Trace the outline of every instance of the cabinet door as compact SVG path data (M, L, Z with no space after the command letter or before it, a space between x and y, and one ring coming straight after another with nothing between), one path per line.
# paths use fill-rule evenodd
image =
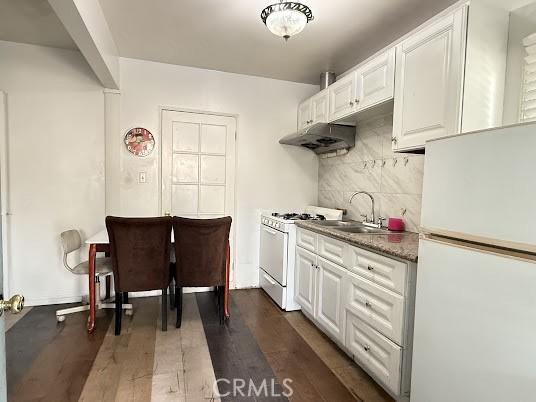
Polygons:
M423 148L427 140L459 133L461 121L461 102L465 56L465 37L467 17L467 7L463 7L421 30L410 37L397 46L395 92L393 124L393 150L406 150Z
M316 265L317 257L312 253L299 247L296 247L295 276L295 301L303 308L301 309L314 317L315 311L316 281L317 270Z
M344 342L344 326L342 302L343 302L343 286L346 275L346 270L322 258L318 257L318 290L316 316L318 324L322 327L336 340L342 343Z
M324 90L318 94L313 97L311 101L311 107L312 115L311 119L313 123L321 122L322 123L327 123L329 116L329 102L328 91Z
M374 330L354 315L348 312L346 322L346 335L345 344L347 348L353 356L354 360L370 372L390 390L396 395L400 395L401 364L402 356L402 352L401 348Z
M351 73L328 87L329 91L329 121L334 121L354 112L357 110L356 103L356 77L355 73Z
M311 112L311 99L307 99L307 100L300 104L298 108L298 129L300 129L304 128L312 123Z
M384 53L376 57L361 67L357 70L356 89L358 96L358 110L364 110L374 105L379 104L393 98L394 88L395 60L395 48L392 48Z

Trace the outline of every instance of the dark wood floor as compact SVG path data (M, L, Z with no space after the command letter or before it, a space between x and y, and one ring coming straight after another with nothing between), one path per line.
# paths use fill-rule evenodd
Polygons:
M232 291L230 321L224 326L219 325L213 293L188 294L184 296L183 324L180 330L173 328L175 311L170 311L169 328L167 332L160 331L159 298L133 299L134 316L124 317L121 337L113 336L112 311L103 311L97 322L97 331L89 336L85 331L86 313L69 315L64 323L56 324L54 313L59 306L34 307L6 332L9 401L194 401L211 400L234 401L391 401L390 397L299 312L284 313L260 290ZM232 383L245 383L246 387L233 394ZM287 384L292 390L292 395L287 394Z

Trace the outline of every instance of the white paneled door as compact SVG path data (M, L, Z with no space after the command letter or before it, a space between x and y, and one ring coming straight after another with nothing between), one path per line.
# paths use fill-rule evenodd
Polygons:
M7 217L7 191L6 193L7 177L6 171L7 167L7 154L6 150L7 140L7 113L6 96L4 92L0 91L0 293L1 291L0 299L3 299L3 294L5 290L4 285L4 279L3 271L7 269L6 262L6 246L7 235L6 231ZM0 401L6 401L7 399L5 337L5 325L4 318L0 310Z
M162 110L162 214L192 218L199 218L203 219L229 216L234 217L236 117L198 112L188 112L169 110ZM231 251L232 245L234 221L231 236ZM231 270L231 281L233 276Z

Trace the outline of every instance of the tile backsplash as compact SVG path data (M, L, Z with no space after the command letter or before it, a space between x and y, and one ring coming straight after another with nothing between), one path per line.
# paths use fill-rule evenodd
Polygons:
M347 219L362 220L361 214L368 214L370 219L371 206L369 198L365 195L357 195L350 205L348 201L353 192L365 190L373 194L375 201L376 216L389 217L402 217L406 223L406 230L418 232L420 220L423 175L424 155L406 154L393 153L391 148L392 126L393 114L385 116L378 117L359 123L357 128L356 145L346 154L339 156L320 159L319 176L319 205L324 207L348 209Z

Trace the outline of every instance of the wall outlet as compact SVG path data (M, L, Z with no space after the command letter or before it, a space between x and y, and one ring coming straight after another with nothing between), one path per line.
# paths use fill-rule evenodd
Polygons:
M139 172L138 182L141 184L146 183L146 172Z

